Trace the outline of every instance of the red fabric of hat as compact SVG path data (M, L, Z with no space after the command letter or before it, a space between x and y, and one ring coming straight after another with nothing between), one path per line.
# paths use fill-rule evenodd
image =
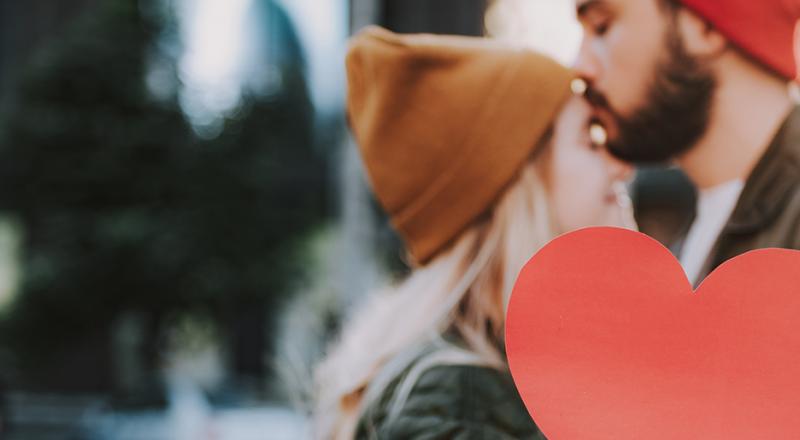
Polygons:
M711 23L734 44L757 61L789 80L796 78L798 73L794 52L794 36L796 23L800 17L800 0L679 0L686 6Z

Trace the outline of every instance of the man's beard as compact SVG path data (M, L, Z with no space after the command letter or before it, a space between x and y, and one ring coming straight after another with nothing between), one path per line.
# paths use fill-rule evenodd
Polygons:
M629 117L622 116L611 107L607 99L589 85L585 97L594 107L606 111L615 121L617 132L616 138L608 140L607 148L610 153L621 160L632 163L646 164L663 163L681 155L693 147L705 133L710 119L712 100L716 86L716 79L703 63L686 52L678 32L673 28L666 37L667 59L657 64L654 80L647 91L645 104Z

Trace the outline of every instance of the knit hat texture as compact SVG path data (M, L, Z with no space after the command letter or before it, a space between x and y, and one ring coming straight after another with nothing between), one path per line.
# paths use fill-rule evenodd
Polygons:
M571 71L549 58L526 49L509 47L485 38L420 34L400 35L373 25L351 39L346 61L348 82L348 119L374 192L417 263L426 263L491 206L530 156L570 93Z
M800 0L680 0L680 2L713 25L736 46L766 67L788 80L795 80L798 74L794 51L795 37L795 28L800 15Z

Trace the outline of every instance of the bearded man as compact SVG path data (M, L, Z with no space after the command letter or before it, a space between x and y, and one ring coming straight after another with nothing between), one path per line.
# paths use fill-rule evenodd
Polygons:
M698 284L708 273L724 261L749 250L768 247L800 248L800 110L796 109L789 84L798 76L793 48L796 24L800 15L800 0L576 0L577 14L585 33L575 68L585 81L585 96L594 109L594 122L605 129L606 147L616 157L636 164L673 163L681 168L698 189L696 208L671 247L678 255L692 283Z

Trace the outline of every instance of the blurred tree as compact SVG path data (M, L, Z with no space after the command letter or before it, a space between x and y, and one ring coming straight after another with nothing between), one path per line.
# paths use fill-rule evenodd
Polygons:
M98 2L98 0L72 0L68 2L54 2L50 0L27 0L23 2L12 0L0 0L0 93L0 104L8 98L14 91L10 86L13 71L38 43L73 18L90 5Z
M0 342L14 354L22 386L47 389L107 390L111 385L110 327L122 313L133 310L149 316L148 359L157 362L156 338L166 317L175 312L194 311L216 317L223 328L232 328L232 342L245 344L238 352L257 349L234 363L243 374L263 374L266 316L301 267L292 250L305 233L324 218L325 163L311 146L312 111L300 62L280 65L283 82L279 92L267 96L247 95L240 110L227 120L223 134L212 140L197 140L174 99L154 99L145 86L147 62L161 25L145 14L136 0L107 0L47 44L19 78L16 98L0 127L0 209L17 217L24 228L24 278L18 298L0 329Z

